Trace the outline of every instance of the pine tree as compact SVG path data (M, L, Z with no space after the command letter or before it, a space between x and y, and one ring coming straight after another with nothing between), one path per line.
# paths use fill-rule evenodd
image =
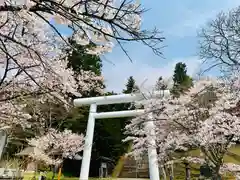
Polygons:
M100 57L96 55L87 54L86 51L86 49L96 45L92 44L90 44L86 46L83 46L78 44L74 41L73 40L69 40L69 43L76 49L72 50L74 51L68 52L68 68L71 68L74 72L77 77L81 72L81 70L90 71L94 72L97 75L101 75L102 67L102 61ZM82 94L82 97L93 97L101 95L97 92L93 90L92 91L86 94ZM98 86L104 88L105 88L105 85L101 82L99 82Z
M124 139L123 134L124 122L124 118L115 118L113 119L109 119L97 120L95 123L95 128L93 141L92 154L92 158L100 156L104 156L116 160L125 152L125 148L123 145L122 139ZM78 45L74 42L70 42L78 49L69 54L68 58L69 62L68 66L73 69L77 74L82 69L86 70L90 70L94 72L99 75L101 75L102 62L100 57L86 54L84 49L82 46ZM81 108L74 108L72 112L68 115L70 116L63 122L67 122L61 127L66 127L74 132L85 133L87 124L89 107L83 107ZM98 106L98 112L121 111L126 107L122 104L114 104L112 105ZM98 94L94 92L91 94L84 97L90 97L98 96ZM113 92L107 92L104 96L113 95L117 94ZM131 84L130 82L127 89L129 93L132 91ZM135 80L132 78L131 82L133 82L132 88L135 86Z
M139 89L134 78L132 77L134 76L130 76L128 79L128 80L125 86L127 87L121 91L126 94L133 93L139 91ZM122 132L121 130L122 135L122 139L125 139L126 137L126 135L124 133L125 130L124 129L129 122L131 118L124 118L123 120L122 118L121 125ZM133 103L124 103L126 104L122 104L122 108L119 109L128 110L132 110L136 109L136 108ZM121 155L124 153L126 153L129 148L129 145L132 144L128 142L121 145L124 147L124 150Z
M81 69L82 70L86 70L86 71L90 70L96 74L99 75L101 75L102 65L102 61L100 57L95 55L88 54L86 53L86 49L94 45L91 44L86 46L84 46L78 45L75 41L71 40L69 40L70 44L76 48L70 53L68 53L68 67L71 68L72 68L75 73L79 73Z
M193 82L191 77L187 75L187 68L185 63L180 62L176 64L173 77L173 89L172 87L171 92L174 96L178 97L181 94L185 92L191 87L193 86Z
M122 92L126 94L135 92L140 88L137 87L135 79L134 80L133 76L130 76L128 79L127 83L126 84L126 89L122 90L124 91Z
M125 94L128 94L136 92L139 90L138 85L137 87L136 82L134 78L132 77L134 76L130 76L127 81L126 86L125 84L126 88L121 91ZM131 110L135 109L134 105L131 103L125 103L123 108L126 109L131 109Z
M182 84L185 80L187 76L187 71L186 64L181 62L180 62L176 64L173 77L174 84Z

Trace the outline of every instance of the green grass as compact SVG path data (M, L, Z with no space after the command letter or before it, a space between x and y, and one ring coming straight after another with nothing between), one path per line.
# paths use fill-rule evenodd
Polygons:
M28 174L24 174L24 180L30 180L34 177L34 173L26 173ZM79 177L67 177L61 176L61 178L59 179L64 180L79 180ZM112 180L112 178L100 178L102 179L98 178L89 178L89 180ZM46 178L47 176L47 180L51 180L52 178L52 174L50 171L48 174L47 172ZM38 179L39 175L39 174L40 173L36 174L36 178ZM57 174L54 179L55 180L57 180Z
M240 165L240 145L235 145L237 146L233 147L230 149L228 154L224 156L224 160L223 158L224 163L232 163ZM185 178L185 168L183 164L175 164L174 167L174 180L181 180ZM199 176L200 170L200 166L195 164L191 164L190 166L191 172L191 176L192 178L197 177ZM200 157L200 150L195 150L188 152L188 156L196 157ZM225 175L224 179L229 180L235 180L235 178L230 174L226 174L228 175Z
M24 175L24 179L22 180L29 180L33 179L34 175L34 173L25 173ZM64 177L64 175L62 175L60 179L63 180L79 180L79 177ZM112 180L115 178L89 178L89 180ZM46 175L47 179L50 180L52 179L52 172L48 172ZM40 174L38 173L35 174L37 180ZM58 174L56 174L54 180L57 180L58 178Z
M24 173L24 180L29 180L33 179L34 175L38 180L38 178L40 174L38 173ZM52 177L52 172L48 172L46 175L47 179L51 179ZM55 176L55 179L57 179L57 173ZM62 179L65 177L63 176L60 178Z
M224 156L223 162L224 161L226 163L231 163L238 164L239 166L240 162L240 145L236 145L236 146L231 148L229 151L230 153ZM200 150L195 150L188 153L191 155L189 156L198 157L200 156ZM235 155L235 156L233 155L234 153Z

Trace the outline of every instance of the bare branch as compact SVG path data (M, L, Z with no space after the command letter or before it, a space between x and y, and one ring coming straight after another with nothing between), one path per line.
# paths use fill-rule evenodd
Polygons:
M201 58L205 60L205 62L216 61L208 70L212 68L220 65L229 68L235 67L240 65L240 52L239 48L240 40L240 33L239 29L240 23L240 7L232 10L228 13L219 13L215 20L213 20L206 25L199 34L200 42L200 54Z
M151 48L156 55L162 55L161 48L163 47L158 48L157 45L163 42L164 38L160 36L161 33L155 29L152 31L141 30L135 29L133 22L129 22L132 21L127 19L135 18L142 15L144 11L139 4L135 4L130 0L125 0L118 4L112 4L110 0L102 1L80 1L76 3L69 7L63 2L62 3L51 0L45 0L39 1L33 0L36 4L30 7L28 11L36 14L43 19L43 16L39 13L55 14L67 20L79 28L86 25L89 26L95 30L118 41L138 41ZM5 5L0 7L0 12L17 12L22 10L23 6ZM105 25L109 25L113 27L122 36L116 36L109 33L103 31L102 27L98 27L100 24ZM58 35L61 36L59 32L51 25L47 22L45 23L49 24ZM84 7L84 11L77 11L77 9ZM91 19L97 23L94 23L88 20ZM111 16L108 14L112 11L113 15ZM92 9L93 5L97 8ZM77 29L74 28L76 32Z

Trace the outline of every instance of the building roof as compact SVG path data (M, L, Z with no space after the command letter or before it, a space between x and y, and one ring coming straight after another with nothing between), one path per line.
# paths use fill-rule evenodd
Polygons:
M28 146L30 147L27 147L20 152L14 155L19 156L30 156L28 155L32 153L33 154L37 154L41 153L41 150L37 149L39 148Z
M101 156L97 157L99 158L95 158L98 160L99 159L104 160L109 162L113 162L115 161L107 157Z

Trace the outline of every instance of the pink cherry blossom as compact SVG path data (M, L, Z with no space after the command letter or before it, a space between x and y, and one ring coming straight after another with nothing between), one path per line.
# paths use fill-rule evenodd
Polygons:
M240 99L239 90L235 85L236 80L233 76L227 79L229 80L217 79L201 79L195 82L193 87L187 93L182 95L178 98L149 99L142 102L145 107L145 113L131 120L130 124L126 126L126 133L130 134L126 140L133 140L133 154L138 155L142 153L146 153L147 147L147 138L149 138L148 132L143 128L148 118L149 113L153 114L155 126L157 146L160 164L175 158L175 151L187 151L195 149L200 149L203 155L203 161L195 158L196 159L186 157L191 161L196 163L205 162L217 173L224 171L230 166L223 162L223 157L234 144L240 140L240 118L234 109L239 106ZM234 171L234 168L229 168L228 171Z
M36 137L29 140L28 139L29 145L30 145L37 148L42 153L37 153L39 154L31 157L33 157L39 158L35 160L40 160L44 161L48 164L54 164L61 163L64 157L65 158L74 158L76 154L82 151L83 149L83 145L84 139L83 135L79 135L75 133L72 133L72 131L66 129L62 132L56 130L57 129L52 129L52 128L48 130L48 132L41 136ZM58 159L53 159L52 155L58 155Z

